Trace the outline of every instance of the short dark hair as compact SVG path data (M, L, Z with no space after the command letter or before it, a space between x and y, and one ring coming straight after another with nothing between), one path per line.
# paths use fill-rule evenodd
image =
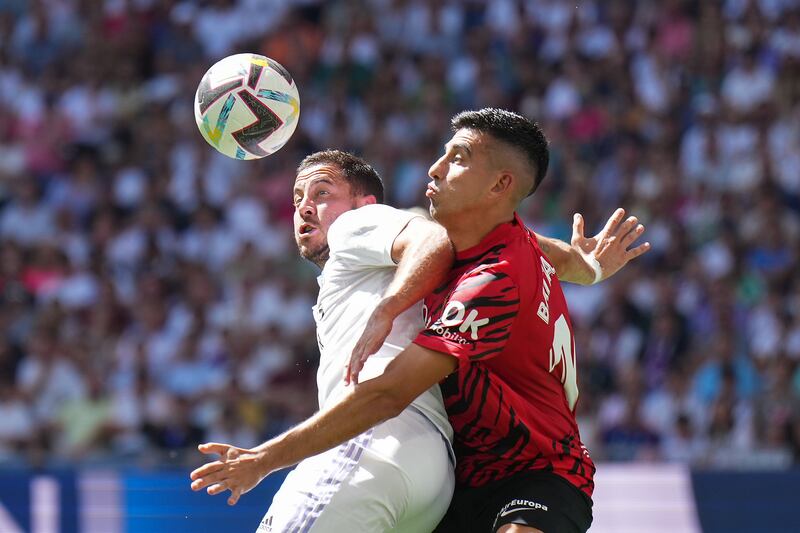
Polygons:
M353 194L363 196L374 195L378 203L384 203L384 188L382 180L377 171L363 159L348 152L330 149L316 152L305 157L298 166L297 174L315 165L332 165L338 167L342 172L345 179L350 185Z
M496 139L517 149L526 156L529 163L535 170L534 177L534 183L527 196L534 192L545 176L549 165L549 153L548 142L543 132L537 123L518 114L507 110L492 108L485 108L477 111L465 111L457 114L451 120L451 127L454 133L462 128L471 129L488 134Z

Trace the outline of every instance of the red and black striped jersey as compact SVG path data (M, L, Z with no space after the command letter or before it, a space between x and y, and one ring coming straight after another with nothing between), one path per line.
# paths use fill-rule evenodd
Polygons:
M563 477L591 497L595 467L580 438L574 412L577 395L574 340L566 302L554 269L539 248L535 237L515 215L514 221L498 226L476 246L458 253L448 281L426 298L423 310L426 327L413 341L418 345L458 357L459 367L441 383L446 408L455 432L456 475L459 484L476 487L519 473L542 470L551 471Z

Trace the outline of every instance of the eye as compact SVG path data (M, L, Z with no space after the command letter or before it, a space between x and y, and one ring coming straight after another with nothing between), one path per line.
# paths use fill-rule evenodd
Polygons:
M295 196L293 200L293 205L295 208L299 206L299 205L302 200L302 198L298 196Z
M459 154L455 154L453 157L453 162L459 163L462 162L463 159L461 155Z

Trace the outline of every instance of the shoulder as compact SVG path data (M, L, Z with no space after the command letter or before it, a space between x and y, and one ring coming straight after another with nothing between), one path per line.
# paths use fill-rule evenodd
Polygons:
M475 264L466 268L459 278L452 293L457 293L461 296L467 294L473 297L490 293L516 293L519 285L517 272L510 261L505 258L501 258L496 262Z
M538 285L538 276L541 269L540 260L544 257L535 241L535 235L531 234L529 239L523 231L507 240L499 243L483 253L480 258L473 258L472 264L465 264L460 282L473 286L477 284L494 283L506 286L512 286L526 294Z
M392 244L401 232L416 215L384 205L372 204L343 213L330 227L327 234L331 256L351 263L369 267L383 267L396 266L392 258Z
M399 223L406 223L417 215L415 215L384 204L371 204L345 212L336 219L329 229L329 237L332 235L343 235L368 231L389 226L393 226Z

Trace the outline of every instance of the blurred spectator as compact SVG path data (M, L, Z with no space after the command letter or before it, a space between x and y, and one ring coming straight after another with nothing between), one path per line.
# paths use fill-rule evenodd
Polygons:
M4 378L0 383L0 419L4 420L0 428L0 462L13 463L18 455L22 454L31 443L35 436L38 429L34 421L29 402L26 401L23 395L11 380Z
M692 464L702 462L708 454L709 446L708 441L695 430L688 415L682 413L675 418L674 427L667 432L661 446L661 454L666 461L675 462L691 463Z
M742 354L736 355L733 340L727 336L722 335L715 340L714 345L710 347L711 351L697 370L694 377L694 394L707 404L716 401L723 393L726 386L732 387L736 394L745 397L752 397L760 387L759 376L752 359Z
M41 202L38 188L34 179L30 176L18 177L14 185L15 191L14 199L3 210L0 220L0 234L4 238L26 246L40 242L52 235L53 229L52 221L53 213Z
M738 113L745 114L753 111L759 106L767 102L772 96L775 83L773 74L767 66L758 62L758 51L754 48L749 48L739 57L739 64L729 71L723 80L721 90L725 103Z
M90 374L87 385L87 394L82 397L76 397L64 402L58 410L58 414L52 429L58 433L59 437L58 442L54 443L54 448L57 455L71 459L80 459L95 450L105 452L105 445L108 441L109 431L112 420L111 402L104 390L100 377L95 374Z
M646 424L641 415L637 398L629 398L625 414L619 422L606 430L602 436L602 442L604 449L604 458L613 461L651 461L658 458L658 448L660 437Z
M29 403L34 424L42 429L46 441L57 458L63 450L55 441L69 438L66 431L59 431L58 421L62 406L81 402L87 394L87 377L67 355L65 344L59 344L57 334L48 326L40 326L31 333L26 346L26 354L21 361L17 371L16 382L25 399Z
M721 376L721 385L719 393L711 406L708 428L709 442L708 454L706 461L708 465L722 467L734 465L753 451L755 437L753 423L753 412L751 402L740 397L736 390L736 377L731 367L725 367Z

